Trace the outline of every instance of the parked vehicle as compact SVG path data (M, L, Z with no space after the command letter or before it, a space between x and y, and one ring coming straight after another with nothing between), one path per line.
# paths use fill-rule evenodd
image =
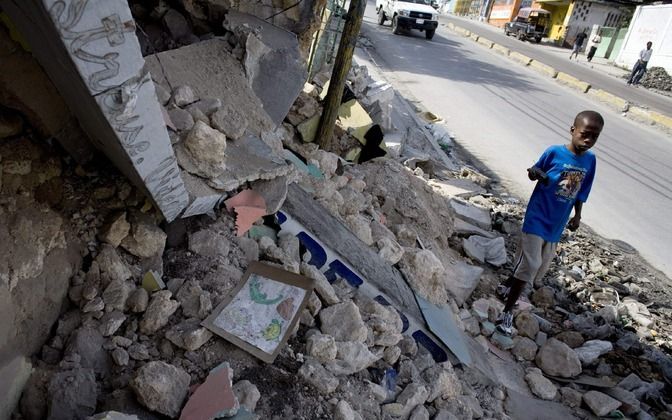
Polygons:
M417 29L425 32L426 39L432 39L438 26L438 12L432 6L432 0L376 0L376 8L378 15L378 24L383 25L386 20L391 20L393 34L400 34L402 29Z
M504 25L504 30L506 35L515 34L521 41L534 39L538 43L547 35L550 24L550 12L543 9L521 8L515 20Z

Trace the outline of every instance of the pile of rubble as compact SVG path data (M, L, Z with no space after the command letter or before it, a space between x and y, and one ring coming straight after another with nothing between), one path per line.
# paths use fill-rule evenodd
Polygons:
M672 78L663 67L652 67L647 69L646 73L640 84L645 87L650 89L654 89L662 91L672 91Z

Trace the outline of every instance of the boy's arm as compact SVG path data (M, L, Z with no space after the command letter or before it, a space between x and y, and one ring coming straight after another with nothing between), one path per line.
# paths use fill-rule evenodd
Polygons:
M575 231L579 228L581 219L581 214L583 203L582 201L578 200L576 200L574 206L574 217L571 218L568 223L567 227L571 232Z

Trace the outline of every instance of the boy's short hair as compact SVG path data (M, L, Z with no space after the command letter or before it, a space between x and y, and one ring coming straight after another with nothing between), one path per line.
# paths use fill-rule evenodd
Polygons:
M595 111L590 110L586 110L577 114L574 120L574 127L582 123L583 119L587 119L592 120L598 123L603 127L604 125L604 120L601 114Z

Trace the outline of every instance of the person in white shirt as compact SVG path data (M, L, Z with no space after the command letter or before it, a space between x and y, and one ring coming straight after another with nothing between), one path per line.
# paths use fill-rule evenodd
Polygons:
M590 46L589 51L586 58L588 62L591 62L598 47L598 45L601 41L601 34L600 36L601 31L599 29L596 34L591 40L592 45Z
M639 54L639 59L635 64L632 71L630 77L627 82L628 85L637 85L646 72L647 65L650 59L653 52L652 48L652 42L648 41L646 45L646 49L642 49Z

